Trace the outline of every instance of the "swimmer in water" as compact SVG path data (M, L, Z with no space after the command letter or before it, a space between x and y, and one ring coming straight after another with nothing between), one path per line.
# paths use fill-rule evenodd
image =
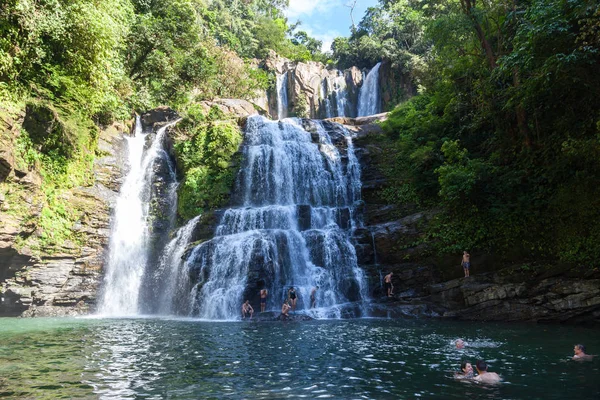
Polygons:
M474 379L475 381L483 383L491 384L495 384L500 382L501 380L500 376L496 373L487 371L488 367L484 360L478 360L476 363L476 367L478 374Z
M470 362L468 361L463 361L461 365L461 372L455 373L454 375L455 379L473 379L474 377L474 373L473 368Z
M578 361L591 361L594 357L585 353L585 346L582 344L578 344L574 346L574 355L571 360Z
M463 349L465 346L465 342L461 339L457 339L455 343L456 348L459 349Z

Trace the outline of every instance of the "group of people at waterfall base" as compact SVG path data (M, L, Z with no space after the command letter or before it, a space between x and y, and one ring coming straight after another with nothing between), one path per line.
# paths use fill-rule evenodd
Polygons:
M294 287L290 287L287 298L284 301L282 306L280 319L285 319L289 318L289 311L295 312L298 298L298 295ZM242 319L245 319L248 315L250 320L255 312L248 299L242 304ZM266 305L266 301L268 294L268 290L264 288L260 291L260 302L261 312L265 312ZM310 308L316 308L316 293L320 286L316 286L312 288L310 295Z
M454 374L454 378L461 380L471 380L482 383L495 384L501 382L501 378L496 372L488 372L488 368L487 363L483 360L478 360L475 364L475 369L478 371L476 376L474 372L473 365L468 361L463 361L461 364L461 371ZM585 353L585 346L582 344L576 344L574 347L574 355L572 358L573 361L592 361L594 356ZM464 349L466 345L462 339L458 339L455 343L457 349Z
M289 316L289 311L295 312L298 297L294 287L290 287L287 298L283 303L281 311L281 318L286 320ZM392 282L393 272L391 272L385 276L383 281L384 287L384 294L388 297L394 297L394 287ZM465 277L469 277L470 261L470 254L466 251L464 251L462 256L461 265L465 273ZM247 299L242 306L242 319L245 319L248 315L251 320L254 310ZM268 289L262 289L260 292L260 300L261 312L265 312L266 300L268 293ZM310 296L310 308L316 307L316 291L320 287L316 286L312 288Z

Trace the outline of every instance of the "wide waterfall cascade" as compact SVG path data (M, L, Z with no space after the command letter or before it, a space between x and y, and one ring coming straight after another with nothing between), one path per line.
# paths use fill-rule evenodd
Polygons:
M379 70L381 63L378 63L372 68L366 76L360 89L357 112L357 116L368 116L378 114L381 109L380 105Z
M122 316L136 315L140 313L140 298L148 267L151 263L149 255L152 249L152 243L150 203L153 194L151 184L156 179L154 171L157 163L164 165L167 170L168 178L166 193L161 193L169 203L176 201L176 179L175 168L163 146L167 128L176 122L172 122L159 129L149 148L145 151L146 144L149 134L143 133L140 118L136 117L135 136L125 136L128 150L128 171L117 199L113 219L106 270L98 309L98 313L103 315ZM172 206L170 212L175 212Z
M360 170L352 145L351 134L340 125L329 124L334 130L328 132L322 122L295 119L273 122L259 116L248 117L243 146L244 160L238 176L234 196L236 205L224 212L214 238L195 247L187 260L188 272L198 282L191 292L192 315L206 319L221 320L239 319L241 303L247 298L256 298L260 289L266 287L269 291L267 306L268 310L279 310L289 288L293 285L299 294L298 310L311 313L315 317L338 318L342 315L341 306L346 303L368 299L364 274L358 266L354 247L350 242L350 235L355 224L354 209L360 198ZM312 286L319 286L317 293L318 308L309 311L309 299ZM304 129L303 124L309 125L310 132Z
M287 118L288 114L288 75L285 71L282 75L277 75L276 82L277 95L278 119L282 119Z

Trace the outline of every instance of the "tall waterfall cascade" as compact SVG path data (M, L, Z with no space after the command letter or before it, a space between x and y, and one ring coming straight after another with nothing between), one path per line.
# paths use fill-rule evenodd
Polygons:
M139 115L136 119L135 132L133 136L125 136L128 152L128 171L117 199L111 230L108 256L102 290L100 294L98 313L102 315L115 316L128 316L137 315L143 312L142 296L147 285L150 265L154 263L151 256L153 246L151 202L152 195L160 195L170 207L168 219L173 220L176 202L176 179L175 166L163 146L167 128L175 122L170 123L158 130L149 148L145 150L149 134L143 132ZM165 169L166 191L159 193L152 193L152 182L157 180L156 170Z
M350 134L341 125L328 124L329 132L323 122L294 119L274 122L259 116L251 116L247 121L243 146L244 161L237 179L232 207L225 210L214 238L195 247L186 261L187 275L197 282L190 291L189 300L191 315L210 320L239 320L241 303L248 298L255 298L263 287L269 290L267 310L280 310L289 288L293 286L299 295L298 311L307 312L316 317L339 318L346 303L368 299L364 273L358 266L355 250L350 240L351 231L359 223L355 209L360 197L361 186L359 165L355 155ZM317 285L317 308L310 309L309 299L311 290Z
M278 115L278 119L287 118L288 114L288 74L284 72L283 74L277 75L276 82Z
M368 116L378 114L381 110L380 101L379 76L379 70L381 63L378 63L372 68L363 80L363 84L360 90L357 111L357 116Z

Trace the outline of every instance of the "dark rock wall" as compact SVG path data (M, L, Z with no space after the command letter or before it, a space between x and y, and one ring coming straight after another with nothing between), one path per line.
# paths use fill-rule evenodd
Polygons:
M354 241L360 267L365 269L373 302L370 315L384 317L444 317L470 320L537 321L600 324L600 272L575 271L572 266L535 268L522 266L506 268L493 254L472 254L471 278L463 278L463 271L460 265L461 254L435 254L421 242L428 223L435 214L435 210L422 210L413 205L390 205L382 194L390 184L390 177L384 175L387 141L377 139L383 133L372 122L385 118L384 114L377 118L368 120L345 118L334 120L345 124L356 133L355 150L361 166L364 227L355 230ZM382 290L383 276L393 271L394 297L388 299Z

